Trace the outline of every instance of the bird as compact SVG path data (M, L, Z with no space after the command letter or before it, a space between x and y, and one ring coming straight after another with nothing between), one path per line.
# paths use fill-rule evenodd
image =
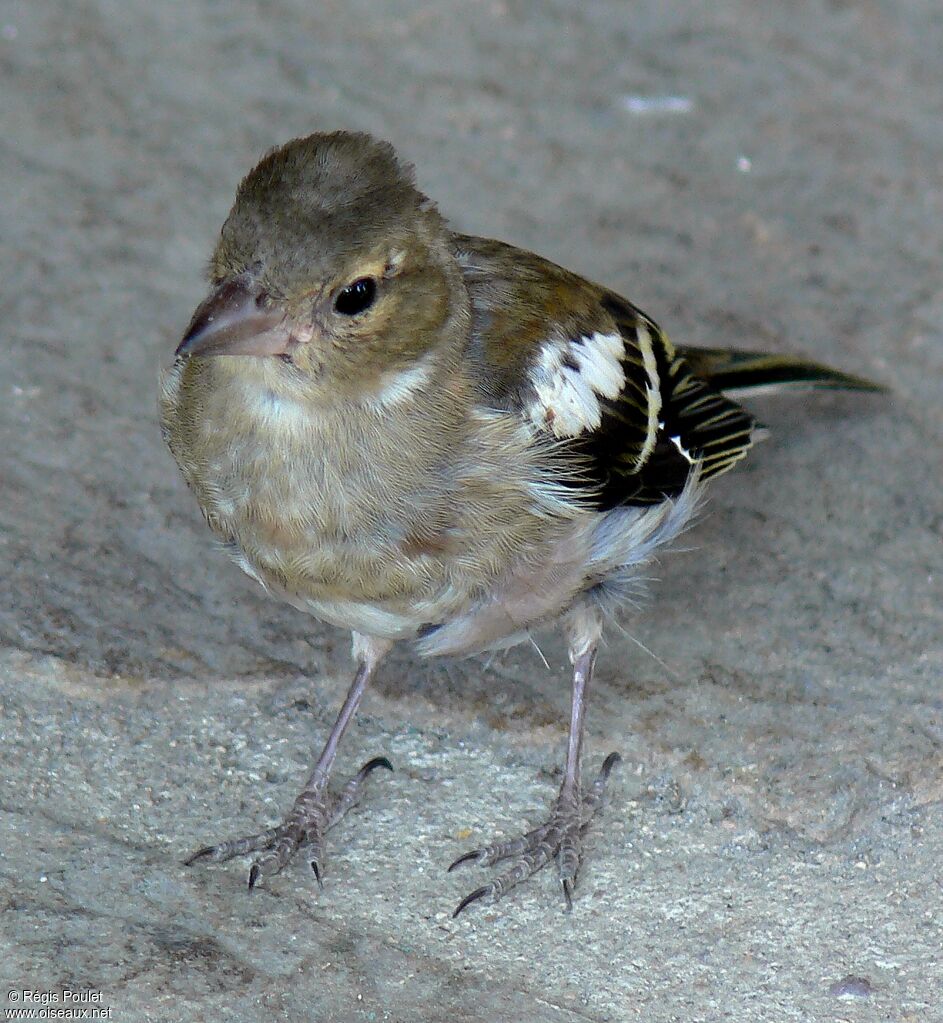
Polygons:
M566 909L571 909L586 831L602 804L608 777L620 758L611 752L593 779L584 778L586 715L598 647L606 623L637 596L645 564L692 523L709 481L731 469L748 454L762 427L729 393L802 386L877 391L880 385L794 355L676 346L651 318L618 293L509 243L455 232L390 144L359 132L333 131L294 139L270 151L241 182L209 263L209 287L160 382L161 432L212 532L240 567L269 594L352 635L353 681L310 777L282 821L257 834L202 847L186 863L253 855L248 888L304 856L322 887L327 833L361 797L369 774L392 763L378 755L336 792L330 784L339 744L384 656L398 643L422 658L470 655L509 648L547 625L563 631L571 665L571 712L561 785L545 820L518 838L493 842L459 856L449 870L473 861L498 871L457 905L454 916L480 900L496 900L554 861Z

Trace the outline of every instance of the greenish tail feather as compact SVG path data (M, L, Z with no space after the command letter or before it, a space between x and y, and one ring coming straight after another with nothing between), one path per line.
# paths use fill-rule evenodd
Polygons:
M818 388L876 392L885 392L887 388L864 378L841 372L796 356L758 353L732 349L711 349L678 346L677 352L687 363L694 375L721 391L746 391Z

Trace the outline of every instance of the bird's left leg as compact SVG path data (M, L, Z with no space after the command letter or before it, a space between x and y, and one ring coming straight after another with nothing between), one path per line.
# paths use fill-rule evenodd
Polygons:
M250 867L248 886L252 889L260 877L277 873L299 852L307 858L320 886L326 833L359 801L364 781L376 767L393 768L385 757L369 760L338 794L331 793L328 784L339 744L380 661L392 644L354 633L354 655L358 665L355 677L322 752L305 786L282 823L257 834L202 848L184 862L189 865L199 859L218 862L255 852L261 852Z
M488 896L496 900L513 887L527 879L555 858L567 910L572 909L572 891L582 858L582 839L603 799L606 784L612 769L621 759L618 753L610 753L592 784L587 789L582 786L581 774L588 687L591 683L600 631L598 613L592 608L581 608L570 613L567 623L570 641L570 659L573 665L571 716L564 777L549 818L546 822L516 839L495 843L465 854L453 862L449 870L472 860L486 867L510 859L514 861L503 873L470 894L460 902L453 915L457 916L471 903Z

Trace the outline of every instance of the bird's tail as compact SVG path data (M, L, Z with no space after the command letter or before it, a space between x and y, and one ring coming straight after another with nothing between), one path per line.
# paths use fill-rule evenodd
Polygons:
M707 382L716 390L758 393L807 388L881 392L886 391L885 387L861 377L841 372L797 356L758 353L734 349L715 349L678 346L677 352L687 363L693 375Z

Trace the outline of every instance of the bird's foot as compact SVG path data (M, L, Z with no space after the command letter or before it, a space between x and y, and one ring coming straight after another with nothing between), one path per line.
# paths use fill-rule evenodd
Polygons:
M462 855L450 865L449 872L462 864L474 861L483 866L491 866L501 861L512 859L512 864L494 879L472 892L460 902L453 914L453 919L472 903L490 896L494 902L512 888L530 877L556 857L567 912L572 909L572 892L583 855L582 839L603 800L606 784L613 767L622 760L618 753L611 753L605 760L597 777L586 791L573 793L564 785L553 805L548 821L516 839L495 843Z
M201 848L184 862L189 865L197 861L220 862L239 856L262 851L249 868L248 886L251 891L260 877L276 875L299 852L308 859L319 885L323 887L322 879L325 835L361 798L365 780L374 769L381 767L393 771L391 763L385 757L377 757L366 763L337 795L329 791L326 778L319 784L309 785L299 794L291 810L281 824L257 834Z

